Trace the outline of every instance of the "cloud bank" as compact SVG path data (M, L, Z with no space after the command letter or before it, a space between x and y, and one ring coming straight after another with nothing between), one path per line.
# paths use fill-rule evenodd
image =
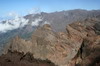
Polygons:
M10 15L8 16L13 17L13 19L9 19L5 21L1 22L0 23L0 32L7 32L5 31L16 29L20 27L25 27L23 26L27 25L28 21L28 19L26 19L20 16L16 13L13 12L8 14Z

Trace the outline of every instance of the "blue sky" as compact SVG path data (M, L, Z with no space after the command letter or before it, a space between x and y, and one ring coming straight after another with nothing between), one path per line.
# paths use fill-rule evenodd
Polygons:
M0 15L3 16L10 12L14 11L18 13L24 15L22 14L27 14L29 10L30 11L33 7L33 9L36 8L37 8L42 11L46 12L50 12L59 11L65 10L78 9L83 9L92 10L96 9L94 10L100 9L100 0L0 0Z

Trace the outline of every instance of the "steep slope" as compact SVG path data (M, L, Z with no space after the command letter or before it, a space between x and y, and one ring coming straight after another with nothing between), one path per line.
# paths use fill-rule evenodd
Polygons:
M34 26L43 25L44 23L48 23L52 25L50 26L52 26L54 30L59 31L63 31L65 28L66 24L69 24L76 21L80 21L81 19L81 21L86 19L89 18L100 18L99 15L100 17L100 10L94 10L90 11L78 9L74 10L64 11L58 12L48 13L42 12L38 14L30 14L23 17L17 16L13 19L11 19L4 21L0 22L0 26L2 27L2 29L0 28L0 32L7 32L8 30L12 30L23 27L27 25ZM60 26L58 28L55 26Z
M87 20L79 22L77 22L67 25L66 32L57 32L53 31L51 26L47 24L42 27L37 29L33 34L30 40L25 40L21 38L18 36L17 36L9 42L4 50L4 54L7 54L9 49L12 52L16 52L14 51L20 52L25 54L30 53L34 55L32 55L35 59L48 60L55 64L55 65L62 66L95 66L100 64L100 59L99 61L100 55L100 34L99 36L96 32L97 30L100 31L100 30L96 29L99 27L95 24L98 24L100 21L96 19L87 19Z
M32 17L32 14L25 16L25 18L30 19L31 19L32 22L33 18L35 18L39 17L40 16L41 16L43 20L42 21L41 23L45 23L45 22L50 24L52 26L53 30L58 31L58 32L61 31L65 31L66 25L67 24L69 24L76 21L82 21L83 19L83 21L88 18L100 18L99 15L100 17L100 10L94 10L90 11L78 9L74 9L76 10L71 10L58 12L48 13L43 12L34 16L35 17Z
M90 36L91 35L92 36L93 35L93 38L94 38L94 35L98 34L97 35L100 35L100 30L99 30L100 28L99 28L100 25L99 25L99 19L100 19L100 10L92 10L92 11L87 11L87 10L80 10L80 9L76 9L77 10L61 11L62 12L44 13L43 11L42 13L39 14L35 14L35 15L34 14L30 14L20 18L20 17L18 19L14 19L14 20L7 20L7 21L0 22L0 25L3 26L7 25L7 26L10 26L10 29L7 27L6 30L4 30L4 32L2 32L0 31L0 54L2 54L3 48L5 46L10 44L12 44L13 48L15 48L15 50L16 50L27 53L27 52L36 53L34 55L35 58L40 58L44 60L44 59L48 59L56 64L59 65L65 64L66 65L66 63L63 62L64 60L66 62L70 61L72 57L73 58L77 54L77 51L79 51L79 48L81 47L81 44L83 43L84 39L83 39L84 36L86 38L86 36L88 36L89 35ZM45 55L46 55L44 52L42 53L42 51L49 52L49 50L47 50L49 48L51 49L50 52L51 52L51 54L54 54L54 56L52 58L49 58L44 56ZM43 28L43 29L42 28L41 29L39 27L42 27L44 24L50 24L51 25L51 28L49 28L49 30L47 30L47 28L46 29ZM47 44L50 43L50 47L47 48L45 48L44 44L47 43ZM57 47L61 48L62 49L61 51L62 53L61 55L60 52L59 52L60 50L56 48L56 46L55 45L57 45ZM64 55L65 55L65 57L64 58L58 58L59 57L59 55L63 57L63 51L65 54ZM62 49L62 47L66 47L66 44L68 44L67 49L64 49L64 50ZM66 32L66 26L67 24L73 23L73 24L67 26L67 32ZM8 43L12 38L13 40L11 41L12 43L10 43L8 44ZM90 41L90 43L92 42L90 40L92 39L86 39L87 41ZM59 62L56 58L58 58L59 60L62 60L62 62ZM68 57L66 57L67 54L65 53L67 52L70 53L68 54ZM18 37L14 39L15 36L20 36L20 38ZM36 45L36 47L33 49L32 47L35 45ZM41 44L40 46L37 46L38 43ZM70 56L71 53L72 51L73 56ZM22 44L20 47L20 48L18 48L19 47L19 44ZM53 44L54 48L51 48L52 45ZM65 57L69 60L66 61ZM16 43L18 44L18 46L16 47ZM37 52L40 52L41 54L38 54ZM28 48L26 45L29 44ZM73 46L74 50L71 49ZM78 22L74 24L73 22ZM64 44L63 46L59 44ZM40 49L41 48L41 50L36 49L38 48ZM38 51L33 51L34 49ZM51 39L48 39L48 38L51 37ZM43 47L41 47L41 45L43 45ZM17 28L15 27L17 25ZM56 33L56 32L59 32L59 33ZM32 34L33 34L33 37L32 37ZM19 39L16 41L16 39ZM76 44L74 47L74 44ZM48 51L45 51L45 49ZM15 45L13 46L14 43ZM36 30L38 28L38 30ZM36 37L35 35L37 35ZM47 37L49 35L49 37ZM32 39L30 37L32 37ZM97 38L95 38L96 40ZM43 44L42 42L44 42ZM76 47L78 47L77 49ZM26 49L28 50L26 51ZM74 50L76 50L76 52ZM54 51L53 53L52 51ZM43 56L41 54L43 54ZM54 58L56 59L54 60ZM82 61L81 63L83 63ZM92 38L92 37L89 37ZM36 43L36 44L33 43ZM87 56L84 56L87 57ZM95 40L93 39L95 41Z
M42 20L39 16L36 20L35 18L33 22L29 22L29 19L27 19L20 17L18 17L12 20L9 20L1 22L0 23L1 28L0 29L0 45L1 49L0 47L0 53L2 51L2 47L5 46L6 43L11 39L17 35L18 35L23 38L26 39L28 39L31 35L34 30L38 27L38 22Z
M42 12L38 14L30 14L23 17L18 17L20 16L15 17L15 19L3 21L4 22L0 22L0 27L1 25L0 32L0 37L1 37L0 41L1 39L0 44L6 43L4 42L10 40L8 39L13 37L15 37L13 36L19 35L23 37L23 38L27 38L27 35L30 35L34 30L35 29L38 27L42 26L44 24L50 24L54 31L58 32L62 31L66 31L66 25L76 21L80 21L84 20L83 21L87 19L88 18L93 18L100 19L100 10L94 10L90 11L78 9L74 10L64 11L58 12L48 13ZM9 38L6 40L1 40L3 39L6 38L4 39ZM7 33L4 33L5 32ZM2 37L3 35L3 38Z

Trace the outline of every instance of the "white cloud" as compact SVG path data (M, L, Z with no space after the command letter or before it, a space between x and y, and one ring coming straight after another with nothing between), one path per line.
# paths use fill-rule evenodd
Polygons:
M9 14L7 14L6 18L7 16L6 23L0 23L0 32L8 32L6 31L16 29L22 27L23 27L28 24L29 20L24 18L14 11L10 12ZM35 16L33 15L38 13L39 15L40 11L40 8L33 8L27 12L30 14L34 14L32 15ZM40 21L42 21L42 18L41 17L36 19L32 22L32 26L38 26ZM9 18L10 18L10 19L9 20ZM0 20L0 22L1 22L1 21Z
M36 19L32 22L32 26L38 26L40 21L44 20L40 17Z
M0 32L5 32L9 30L18 29L16 28L25 27L23 26L27 25L28 21L28 19L26 19L20 16L14 12L9 13L9 16L13 16L14 18L15 19L6 20L6 23L2 24L4 23L0 23ZM11 26L11 24L12 24L12 25Z
M15 19L21 16L17 13L13 11L11 12L9 12L7 16L11 18Z
M45 21L43 25L46 24L50 24L50 22Z
M41 8L33 8L29 10L28 9L28 14L36 14L41 12L40 9Z

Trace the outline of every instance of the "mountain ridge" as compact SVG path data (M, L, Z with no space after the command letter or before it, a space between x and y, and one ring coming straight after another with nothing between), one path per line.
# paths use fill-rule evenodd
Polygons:
M90 11L78 9L74 10L64 11L49 13L47 13L43 12L38 14L33 15L35 14L30 14L23 17L21 18L27 20L28 20L27 24L23 27L12 30L9 30L5 33L0 32L0 46L1 48L6 45L7 42L14 37L18 35L19 36L23 38L24 39L29 39L33 32L39 27L41 27L45 24L50 24L53 30L53 31L58 32L66 32L66 25L74 22L79 22L90 19L91 21L91 19L95 20L99 20L100 18L100 10L94 10ZM32 22L34 24L36 21L36 24L32 26ZM1 49L0 49L1 52L3 50ZM20 19L19 16L18 18ZM23 19L22 21L24 22ZM22 22L18 22L20 23ZM19 25L21 24L17 24ZM11 23L12 25L12 22Z
M55 32L49 24L46 24L42 26L44 27L40 27L34 31L30 39L28 40L22 39L21 37L17 36L9 42L7 47L4 50L4 54L7 54L9 49L12 52L16 51L19 52L26 54L29 52L30 53L34 55L32 56L36 59L46 60L50 60L53 63L58 66L89 66L93 65L91 66L96 66L100 65L100 52L99 54L100 48L100 35L96 32L99 31L100 33L99 27L95 24L100 24L100 20L92 19L87 19L87 20L79 22L75 22L66 26L66 32Z

